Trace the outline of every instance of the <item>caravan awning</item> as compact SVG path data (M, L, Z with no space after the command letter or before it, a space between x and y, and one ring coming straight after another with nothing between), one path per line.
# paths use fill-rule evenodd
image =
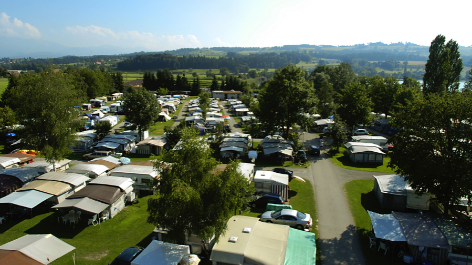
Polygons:
M367 211L371 219L373 228L376 238L379 238L391 241L406 241L405 236L399 222L392 214L379 214L371 211Z
M49 264L55 260L75 249L76 248L57 238L51 234L38 234L34 235L26 235L22 237L12 241L0 246L0 250L5 250L18 251L31 258L44 264Z
M227 146L229 147L224 147L220 149L220 152L229 151L243 152L244 150L244 149L239 147L233 146Z
M399 221L405 235L408 245L427 247L438 248L449 248L447 240L440 230L428 215L424 214L416 213L411 213L393 212L393 214L398 221Z
M131 262L131 265L143 265L154 264L158 265L175 264L179 264L182 259L186 254L190 254L190 250L188 245L180 245L154 240Z
M20 191L35 190L54 195L58 196L72 189L72 187L68 184L57 181L51 180L53 181L45 180L34 180L33 182L29 183L16 191Z
M29 208L33 208L38 205L42 202L48 199L53 196L53 195L35 190L30 190L26 191L20 191L14 192L0 199L0 203L8 203L17 205L22 207Z
M96 147L101 147L111 149L115 149L119 147L120 145L120 143L110 142L101 142L97 144Z
M72 207L96 214L100 213L101 212L106 209L109 205L102 202L101 202L85 197L86 198L67 199L60 203L50 208L65 208Z

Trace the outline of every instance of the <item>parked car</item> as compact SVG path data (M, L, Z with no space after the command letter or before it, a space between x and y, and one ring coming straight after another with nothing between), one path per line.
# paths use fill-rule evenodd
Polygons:
M290 209L283 209L276 211L268 211L264 212L261 216L260 221L272 223L288 225L296 228L301 230L304 229L311 229L312 223L312 219L310 214L300 212L296 210Z
M394 145L391 143L389 143L388 146L388 151L393 151L394 149Z
M312 145L309 148L309 153L312 155L320 155L320 150L318 146Z
M225 125L224 128L224 132L226 132L230 133L231 132L231 128L230 125Z
M283 199L281 198L279 194L273 193L267 193L260 196L255 196L254 200L250 203L250 206L254 208L265 208L268 203L277 204L283 204L285 203Z
M307 157L305 151L303 150L298 150L295 157L296 159L296 161L298 161L302 163L305 163L307 161Z
M96 152L85 154L84 153L83 158L88 159L92 159L96 158L105 157L110 155L113 153L110 151L94 151Z
M289 177L289 182L293 177L293 171L283 168L275 168L271 171L282 174L287 174Z
M138 246L133 246L135 247L129 247L127 248L116 257L110 265L131 265L131 263L143 250L143 248Z
M369 132L365 129L357 129L354 131L354 135L369 135Z

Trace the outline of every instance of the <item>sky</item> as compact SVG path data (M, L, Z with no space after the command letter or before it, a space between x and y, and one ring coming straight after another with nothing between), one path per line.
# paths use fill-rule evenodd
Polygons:
M468 0L431 1L415 0L380 1L376 0L322 0L259 0L217 1L213 0L193 1L184 0L176 1L146 0L126 1L121 0L75 1L52 0L42 1L22 0L24 1L10 1L0 6L0 38L22 38L28 40L39 40L53 42L69 47L85 47L111 45L128 48L142 47L150 51L162 51L182 48L227 47L266 47L303 44L340 46L376 42L390 43L407 42L429 46L432 40L439 34L445 35L447 40L453 39L461 46L472 46L472 35L469 31L470 21L468 14L472 8L472 1Z

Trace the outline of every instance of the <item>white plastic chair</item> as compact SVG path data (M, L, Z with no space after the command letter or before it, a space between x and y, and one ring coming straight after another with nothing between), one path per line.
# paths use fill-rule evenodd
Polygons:
M75 216L78 222L80 219L81 215L81 211L77 211Z
M374 247L374 251L376 246L376 242L375 238L374 238L370 236L369 238L370 242L370 248Z
M380 242L379 246L378 251L380 251L380 249L385 250L384 254L385 256L388 250L388 246L383 242Z

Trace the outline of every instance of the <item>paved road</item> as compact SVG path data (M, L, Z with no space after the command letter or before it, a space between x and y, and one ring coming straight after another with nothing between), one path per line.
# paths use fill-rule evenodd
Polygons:
M226 102L224 101L219 101L219 104L224 107L223 108L224 115L226 115L230 116L231 120L227 120L230 126L231 126L232 132L238 132L242 133L242 130L240 126L236 122L234 118L235 115L228 109L228 106Z
M363 179L371 179L373 175L382 173L349 170L338 167L331 163L324 149L319 157L310 156L310 166L306 169L294 169L294 174L310 180L315 191L318 215L319 236L320 240L319 249L323 265L339 264L360 265L366 264L360 246L359 240L343 188L344 184L352 180ZM319 145L319 139L317 134L313 133L304 133L303 139L306 147L312 144ZM330 139L325 139L328 143Z

